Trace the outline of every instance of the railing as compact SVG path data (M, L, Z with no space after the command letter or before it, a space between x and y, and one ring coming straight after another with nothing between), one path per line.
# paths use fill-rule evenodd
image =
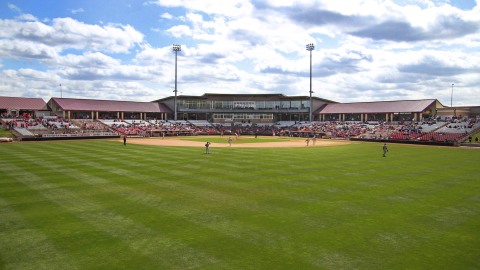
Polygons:
M465 136L459 140L459 143L464 143L468 138L470 136L476 134L479 130L480 132L480 126L477 126L477 127L471 130L468 134L468 136Z
M118 134L113 132L93 132L89 133L82 133L62 134L44 134L43 133L42 138L69 137L93 137L112 136L118 136Z

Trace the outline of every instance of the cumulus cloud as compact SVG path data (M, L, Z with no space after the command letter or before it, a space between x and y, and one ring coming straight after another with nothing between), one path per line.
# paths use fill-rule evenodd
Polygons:
M109 68L118 66L122 63L118 60L106 55L99 52L87 52L82 55L77 55L69 54L57 59L61 60L55 64L57 64L62 66L80 68Z
M401 65L398 68L400 72L418 74L431 76L436 77L450 77L464 74L473 73L478 74L480 71L480 66L476 65L464 66L466 65L459 65L455 63L449 63L437 58L430 56L426 55L418 62L409 64Z
M294 21L306 25L314 26L331 25L335 25L341 27L358 27L364 25L369 25L372 19L376 19L372 16L344 15L340 13L333 11L326 10L308 9L298 9L294 8L292 9L284 9L283 12L287 13L290 18Z
M52 59L56 58L58 54L58 50L44 44L38 44L31 42L20 40L8 40L0 39L0 56L5 58L22 59L28 59L45 60Z
M57 59L57 65L63 67L58 72L59 75L64 78L70 80L89 80L93 81L98 80L109 80L130 81L147 80L152 79L154 75L159 73L153 70L154 68L150 66L132 65L128 65L122 64L119 60L97 52L96 53L88 52L83 55L72 55L70 54Z
M178 38L187 37L192 35L192 32L189 26L185 25L177 25L179 26L175 26L167 30L172 36Z
M349 2L347 6L344 1L306 0L240 0L228 1L206 0L158 0L145 2L142 6L157 11L148 25L111 22L106 18L97 19L106 23L88 23L69 18L51 17L41 22L32 15L0 20L0 57L22 61L33 61L42 65L34 75L35 67L21 71L2 65L5 84L15 89L30 88L41 94L61 81L68 93L82 97L124 99L152 100L171 95L174 84L174 55L170 44L177 43L182 45L182 51L178 53L178 87L183 94L198 95L208 92L225 93L283 93L287 95L307 95L309 88L309 52L305 50L305 44L313 42L316 48L313 52L313 86L316 96L342 102L422 98L450 98L441 90L452 83L461 84L470 96L464 103L480 98L479 83L480 53L476 49L480 43L480 7L465 10L452 6L448 1L440 2L413 0L398 1L388 0L370 0ZM148 37L141 31L149 31Z
M301 1L287 5L277 5L273 3L255 2L258 9L265 10L273 10L278 14L284 14L293 22L308 27L333 27L345 34L376 40L384 40L398 42L409 42L439 40L445 40L463 37L471 34L480 33L480 19L474 19L466 12L462 13L454 8L443 7L435 7L422 9L417 7L396 5L389 1L376 2L372 0L362 2L362 4L352 3L347 6L339 3L306 3Z
M410 23L402 21L388 21L373 25L370 26L358 31L350 32L351 35L378 40L386 40L398 42L413 42L420 41L441 40L459 38L471 34L478 33L480 29L480 22L463 21L461 18L441 16L437 18L435 23L427 29L412 26Z
M173 58L172 55L171 47L159 48L154 48L150 46L146 46L144 49L137 53L135 57L134 62L140 65L164 65L168 63L171 63Z
M159 17L166 19L171 20L173 19L173 15L172 15L169 13L164 13Z
M37 18L31 14L22 14L18 16L17 15L16 20L25 21L37 21Z
M127 53L134 45L143 41L143 34L142 34L129 25L109 25L103 26L86 24L70 18L57 18L52 20L51 24L46 24L42 22L34 21L0 20L0 39L7 40L16 40L49 46L61 49L71 49L86 50L103 51L115 53Z
M199 1L179 0L158 0L156 1L149 1L150 4L158 5L164 7L181 7L191 11L197 12L201 12L207 14L217 15L224 16L232 18L238 17L242 17L246 15L250 15L253 10L253 5L247 0L232 0L228 1L206 0Z

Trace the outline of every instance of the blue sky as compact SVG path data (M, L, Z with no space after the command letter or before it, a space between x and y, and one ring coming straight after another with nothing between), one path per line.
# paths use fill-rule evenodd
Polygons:
M312 53L313 96L341 102L426 99L435 98L445 105L450 106L453 83L453 106L480 105L480 0L373 0L351 1L307 0L232 0L228 1L206 0L46 0L38 1L13 0L0 2L0 96L40 97L47 101L50 97L84 98L141 101L149 101L173 95L175 55L172 51L172 44L180 44L183 50L178 55L178 90L180 95L200 95L204 93L215 93L309 95L309 53L305 48L306 43L315 43L315 49Z

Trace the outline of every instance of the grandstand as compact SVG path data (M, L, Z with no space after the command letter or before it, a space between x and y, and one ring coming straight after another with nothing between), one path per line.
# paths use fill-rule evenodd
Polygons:
M189 123L195 126L200 127L213 127L213 126L209 121L205 120L188 120Z
M441 115L441 111L449 112L449 108L444 106L436 100L386 101L380 102L340 103L316 98L314 102L314 122L306 121L309 106L305 97L287 97L283 95L232 95L206 94L198 97L180 95L178 108L181 119L176 120L172 119L171 98L150 102L140 102L55 98L46 103L39 99L0 97L0 122L6 129L11 130L18 139L39 139L130 136L142 137L159 136L203 135L219 135L226 134L307 137L327 138L405 142L458 144L479 131L480 126L478 106L468 109L463 106L461 111L464 115Z

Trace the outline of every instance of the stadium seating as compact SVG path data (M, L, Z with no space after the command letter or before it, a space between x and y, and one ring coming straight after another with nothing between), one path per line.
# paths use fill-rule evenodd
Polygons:
M465 136L467 135L463 133L448 133L436 132L432 132L423 135L418 139L421 141L426 141L445 142L454 142L460 139Z
M188 124L189 123L195 126L200 127L213 127L213 125L209 122L206 120L188 120Z
M27 129L25 128L19 127L15 127L14 130L20 134L22 135L20 136L27 137L32 137L35 135Z

